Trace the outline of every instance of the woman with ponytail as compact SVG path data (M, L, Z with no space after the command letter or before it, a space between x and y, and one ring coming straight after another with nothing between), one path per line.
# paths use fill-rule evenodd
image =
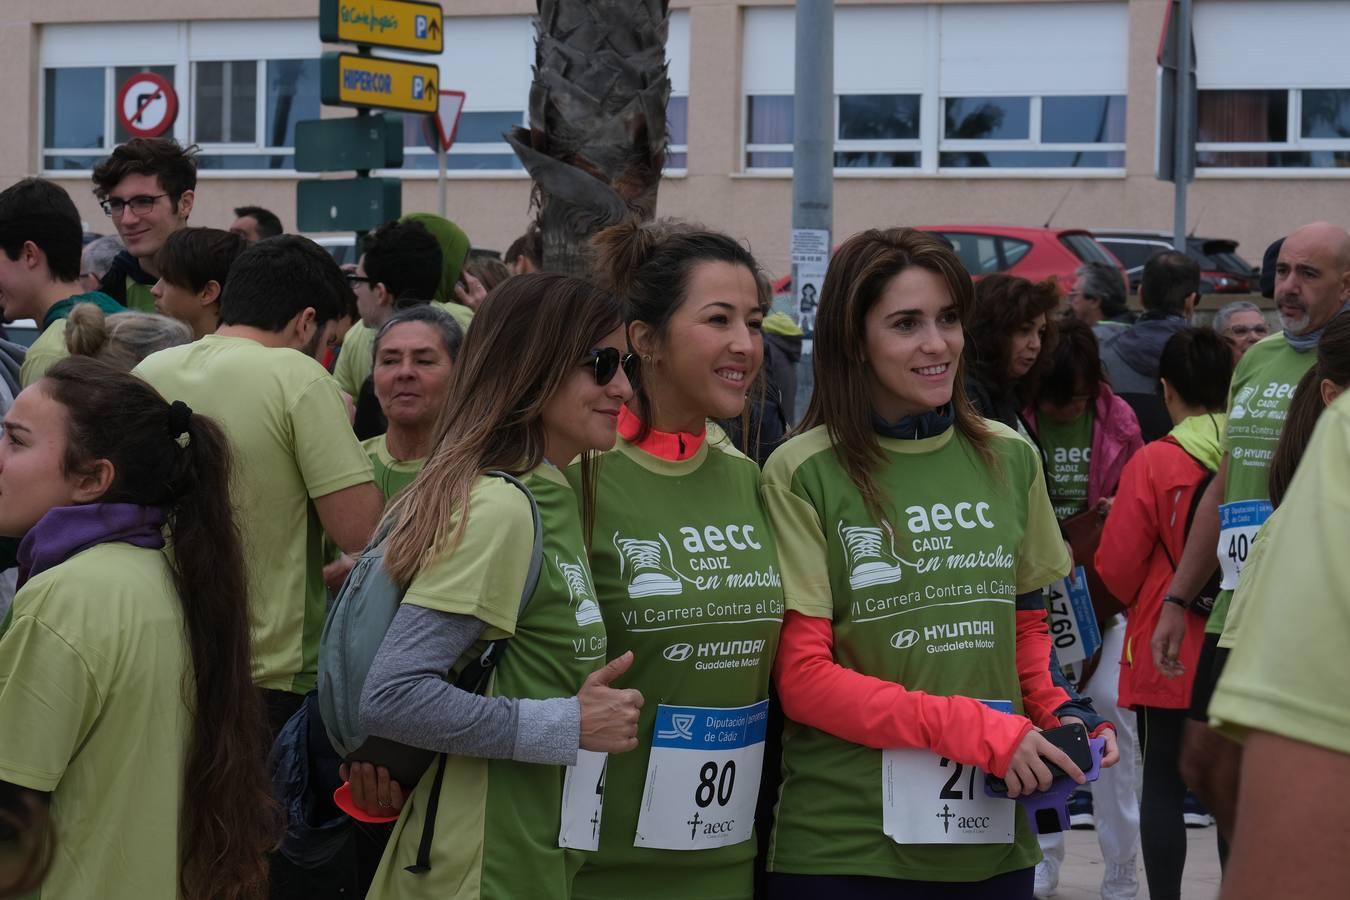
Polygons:
M240 539L229 504L229 448L217 425L180 403L170 404L145 383L97 360L71 359L58 363L18 397L6 416L0 447L0 535L24 537L19 550L20 588L0 638L0 781L51 794L51 818L56 844L50 872L38 896L55 898L237 900L259 896L266 886L266 854L274 841L276 820L260 749L266 741L260 696L251 681L246 589ZM165 552L165 531L173 537L173 553Z
M862 231L842 244L827 269L816 325L815 390L802 432L777 450L764 469L764 497L779 548L787 608L774 673L786 720L781 791L768 861L770 898L938 897L971 900L1030 900L1039 852L1027 815L1019 805L984 795L982 771L1004 778L1011 798L1051 786L1050 762L1082 783L1082 772L1038 731L1060 725L1069 697L1051 682L1044 586L1068 574L1071 563L1051 509L1039 453L1017 431L977 415L964 394L961 361L974 290L969 276L947 245L916 229ZM1104 766L1117 756L1108 728Z
M600 830L578 829L593 849L575 883L573 897L600 900L634 897L728 900L753 896L756 824L763 764L776 786L778 730L770 726L769 681L783 611L778 556L759 494L759 466L705 426L709 420L741 418L765 357L761 326L768 307L768 288L753 257L740 243L723 234L671 221L613 226L594 238L597 274L625 303L628 340L642 362L634 399L620 411L618 444L601 458L595 485L595 516L588 534L589 556L612 658L634 654L625 684L659 700L643 707L636 752L608 759ZM716 744L716 774L710 774L705 736L716 721L746 725ZM683 750L668 734L682 720L691 739ZM585 494L585 472L573 465L568 478ZM680 652L680 647L719 647L714 656ZM701 808L700 828L687 822ZM672 632L656 622L683 623ZM708 783L722 788L713 798Z

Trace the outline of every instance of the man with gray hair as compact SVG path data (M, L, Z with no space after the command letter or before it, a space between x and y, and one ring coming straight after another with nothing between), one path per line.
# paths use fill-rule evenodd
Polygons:
M115 235L100 237L85 245L82 252L79 281L85 291L96 291L104 277L111 267L114 259L123 248L121 240Z
M1236 301L1225 305L1216 314L1212 323L1213 329L1230 342L1233 351L1234 363L1237 363L1249 348L1267 336L1270 330L1263 313L1257 305L1248 301Z
M1122 272L1116 267L1108 263L1098 261L1085 263L1076 270L1074 287L1068 296L1068 314L1092 327L1100 340L1133 321L1127 306L1126 285Z

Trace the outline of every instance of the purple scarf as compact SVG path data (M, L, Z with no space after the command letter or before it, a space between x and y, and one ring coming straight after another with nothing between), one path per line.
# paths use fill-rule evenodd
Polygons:
M22 539L17 552L19 571L18 585L22 586L29 578L62 563L79 552L102 543L123 542L146 549L161 549L166 545L160 529L166 516L163 508L123 503L94 503L67 507L55 507L48 511Z

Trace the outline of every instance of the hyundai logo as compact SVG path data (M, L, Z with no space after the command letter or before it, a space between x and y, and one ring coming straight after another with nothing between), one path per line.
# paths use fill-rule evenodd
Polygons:
M681 643L668 646L663 652L664 658L670 661L677 662L685 661L691 657L693 653L693 645L686 643Z
M914 629L905 629L894 634L891 639L890 643L892 647L898 650L908 649L917 643L920 634Z

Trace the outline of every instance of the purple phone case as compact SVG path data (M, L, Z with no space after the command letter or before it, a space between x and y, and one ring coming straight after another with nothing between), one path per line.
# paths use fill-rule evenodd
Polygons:
M1056 833L1070 828L1069 818L1066 806L1070 796L1079 786L1074 780L1066 776L1061 776L1054 779L1050 788L1017 798L1016 802L1023 804L1034 828L1041 834ZM1104 754L1106 742L1104 738L1090 738L1089 743L1092 753L1092 767L1084 772L1088 784L1098 780L1101 770L1101 760ZM988 796L1005 799L1005 795L994 792L986 782L985 791Z

